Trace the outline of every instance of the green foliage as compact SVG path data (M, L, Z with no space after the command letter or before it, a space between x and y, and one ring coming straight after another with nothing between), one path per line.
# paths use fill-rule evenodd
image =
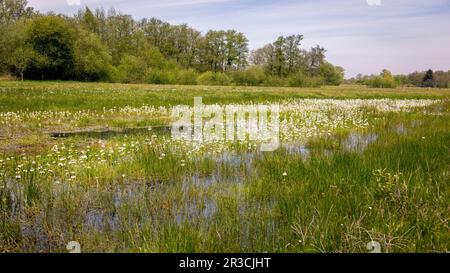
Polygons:
M23 81L24 77L24 72L29 68L33 61L36 61L39 56L31 47L25 40L26 39L24 23L26 23L22 21L16 24L12 24L5 26L6 31L1 37L3 47L2 45L0 48L0 63L4 65L5 68L8 68L9 72L20 77Z
M373 172L373 177L374 175L377 185L377 189L375 193L375 197L383 199L389 202L397 202L401 200L406 197L408 189L407 185L402 178L402 174L400 173L393 174L384 169L378 169Z
M368 87L377 88L392 88L396 87L395 82L391 81L387 81L380 76L375 76L365 81L365 83Z
M26 70L31 64L34 58L35 59L39 57L39 55L29 46L25 45L21 45L13 51L9 58L10 64L14 71L17 71L20 75L22 82L24 79L24 73Z
M233 82L237 85L243 85L256 86L261 85L265 82L266 76L264 69L260 66L254 66L242 71L236 71L232 73L232 78Z
M320 66L320 68L319 75L323 78L324 82L324 84L329 85L333 85L337 86L341 84L343 82L344 76L344 72L343 68L334 66L329 63L325 63Z
M155 18L145 19L144 17L139 23L140 28L145 41L149 45L159 49L165 58L173 59L177 61L178 64L185 68L192 68L198 65L199 53L202 37L200 32L185 25L171 25L168 23Z
M324 80L320 77L310 77L306 76L303 72L297 72L297 73L290 76L289 76L287 80L290 87L320 87L323 83Z
M316 75L320 72L320 68L325 62L325 56L326 50L318 45L314 46L316 47L311 48L310 52L308 53L307 64L308 65L307 69L311 75Z
M308 51L301 48L301 42L304 38L303 35L292 35L287 37L281 36L274 42L252 52L250 57L250 61L253 65L262 66L269 76L280 78L287 78L287 82L297 86L304 85L302 77L313 77L309 81L313 86L312 82L318 82L316 77L323 77L322 72L326 78L326 84L339 85L343 79L343 69L328 65L325 59L325 54L326 50L318 45L312 48ZM303 76L294 74L303 73ZM324 65L323 72L320 68ZM274 82L272 80L265 82ZM299 78L298 81L294 78Z
M104 23L104 30L102 36L104 40L108 46L111 52L113 64L116 65L120 64L125 57L129 55L134 55L139 50L140 44L137 40L138 34L134 31L136 23L130 15L124 15L114 10L111 10L107 20Z
M78 38L75 43L75 72L75 76L78 80L87 81L107 81L109 78L109 69L112 60L108 50L104 45L96 34L88 32L84 30L80 30L77 36Z
M440 88L450 88L450 71L445 72L443 71L438 71L434 72L435 87Z
M74 46L75 34L73 29L65 19L55 16L46 16L42 17L37 17L32 20L27 31L27 43L39 54L43 57L41 62L35 62L31 68L26 72L33 78L54 79L69 79L73 70L74 62Z
M185 70L181 70L177 71L175 79L175 83L177 84L188 85L195 85L197 82L198 73L196 72L192 69L189 69Z
M225 48L225 58L226 62L225 66L225 70L229 71L232 70L238 70L244 68L247 64L248 44L248 40L243 33L238 32L235 30L228 30L225 34L226 45Z
M449 88L450 86L450 71L425 71L421 72L415 72L408 75L407 75L409 82L415 86L420 87L430 87L445 88ZM427 80L424 79L427 78Z
M88 30L93 33L98 34L100 33L100 26L99 22L95 16L92 12L87 6L84 13L82 13L80 12L79 18L80 16L81 25Z
M234 30L222 31L212 31L211 29L199 43L199 52L200 66L202 70L210 70L214 72L234 70L243 68L246 64L248 49L248 39L242 34Z
M173 70L164 70L156 68L157 69L149 69L147 72L148 83L157 84L173 84L176 82L176 78L175 71Z
M108 69L109 73L109 82L116 83L123 83L126 76L123 70L122 70L115 66L111 65Z
M391 72L385 69L384 69L380 75L381 76L374 76L367 79L363 82L369 87L376 88L394 88L396 87L396 83L393 76Z
M383 69L380 75L384 78L382 79L389 80L387 81L393 80L393 76L391 72L389 70L385 69Z
M29 63L27 59L25 62L23 58L17 54L24 50L29 53L28 46L21 44L22 45L17 45L15 37L22 34L22 28L15 23L20 21L23 25L25 20L33 16L34 12L33 8L27 6L27 0L0 0L0 75L7 72L16 73L18 69L17 68ZM11 61L15 59L21 63L11 65ZM13 69L15 71L8 71L8 67ZM19 49L16 47L18 46L22 47Z
M117 72L115 74L115 80L124 83L135 83L144 80L145 73L146 67L144 62L137 57L130 55L125 55L117 68Z
M173 70L178 68L178 64L175 62L171 60L166 59L159 49L154 47L144 47L138 52L133 56L135 56L139 58L139 59L142 63L142 65L148 68L153 68Z
M23 0L0 0L0 26L4 26L17 21L23 18L27 18L31 17L34 13L34 9L31 7L27 7L29 1Z
M205 85L226 85L230 84L230 79L226 74L222 73L217 73L210 71L209 71L200 75L197 79L198 84Z
M425 75L425 72L416 72L418 71L411 73L407 75L408 79L411 83L413 85L419 87L421 87L423 79Z
M411 86L433 88L450 88L450 71L434 71L430 70L420 72L416 71L407 75L396 75L393 77L394 81L393 85L390 79L392 75L388 70L387 73L382 73L379 79L375 79L374 80L375 76L363 76L360 74L355 78L346 81L346 82L361 84L366 84L369 86L380 87L385 86L389 87L398 86Z
M0 2L0 73L8 73L34 80L59 80L104 81L126 83L180 84L235 85L319 86L319 76L324 78L324 83L335 85L340 84L340 71L327 64L318 75L319 67L325 63L325 50L318 46L308 51L301 49L302 35L281 36L273 43L253 52L249 60L248 39L244 34L235 30L212 30L203 35L198 31L186 25L173 25L154 18L137 21L130 16L113 9L106 11L100 8L93 11L87 7L71 17L51 13L47 15L35 14L32 8L28 8L25 0L6 0ZM294 74L300 71L305 72L299 81ZM252 63L249 67L248 60Z
M422 81L422 87L435 87L434 73L431 69L426 72L424 77Z
M284 37L280 36L273 44L273 49L271 62L268 67L271 67L272 74L281 77L286 75L285 69L286 63L286 57L284 51L283 51L285 47L285 41L286 41Z
M396 85L401 86L405 86L410 84L411 82L408 77L409 76L403 75L395 75L394 78Z
M7 60L5 52L5 49L0 46L0 76L8 71L7 66ZM0 43L1 45L5 45L4 38L6 36L3 29L0 28Z
M267 75L264 81L264 85L267 86L286 86L286 80L285 78L269 75Z

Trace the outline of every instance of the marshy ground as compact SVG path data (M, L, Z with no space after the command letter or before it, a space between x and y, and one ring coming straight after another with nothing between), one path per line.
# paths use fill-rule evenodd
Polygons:
M383 252L445 252L450 250L450 89L370 89L358 86L326 87L316 89L129 85L68 83L0 82L0 252L65 252L68 241L79 241L83 252L367 252L367 242L378 241ZM281 148L273 152L260 152L257 141L216 141L197 143L171 139L171 107L180 104L192 106L196 96L202 96L205 107L233 105L279 104Z

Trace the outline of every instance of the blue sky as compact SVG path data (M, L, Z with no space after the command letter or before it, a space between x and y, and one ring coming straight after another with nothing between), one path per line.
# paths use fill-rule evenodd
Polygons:
M450 0L311 0L280 0L276 1L262 0L101 0L29 0L30 5L43 12L51 11L72 14L84 6L109 8L114 7L138 19L145 17L156 17L174 23L185 23L205 33L208 29L236 29L246 34L250 41L250 48L254 49L271 42L279 36L299 33L305 35L304 47L310 47L319 44L326 47L328 60L345 68L347 78L360 73L366 74L379 73L384 67L396 73L405 73L431 68L435 70L450 70Z

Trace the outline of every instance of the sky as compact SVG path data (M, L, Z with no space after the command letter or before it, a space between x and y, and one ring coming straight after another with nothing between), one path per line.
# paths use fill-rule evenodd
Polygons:
M235 29L245 34L249 40L249 49L256 49L274 41L280 35L302 34L306 37L303 42L303 48L309 48L318 44L327 49L327 59L334 64L345 68L347 78L359 74L378 74L383 69L389 69L395 74L402 74L429 69L450 71L450 0L277 0L111 0L28 0L29 5L42 12L52 11L72 15L79 9L88 6L93 9L100 7L107 9L113 7L126 14L130 14L136 19L155 17L176 24L186 23L192 27L205 33L211 29Z

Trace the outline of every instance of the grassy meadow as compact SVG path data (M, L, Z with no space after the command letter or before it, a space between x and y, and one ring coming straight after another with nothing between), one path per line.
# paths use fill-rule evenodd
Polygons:
M66 82L28 82L0 81L0 252L67 252L66 246L69 241L79 241L82 252L368 252L367 243L377 241L383 252L450 252L450 89L432 89L412 88L378 89L356 86L310 88L130 85ZM280 104L280 147L275 152L260 152L258 141L213 141L200 144L172 139L168 127L173 121L170 114L171 107L177 105L192 106L197 96L202 96L204 105L237 105Z

